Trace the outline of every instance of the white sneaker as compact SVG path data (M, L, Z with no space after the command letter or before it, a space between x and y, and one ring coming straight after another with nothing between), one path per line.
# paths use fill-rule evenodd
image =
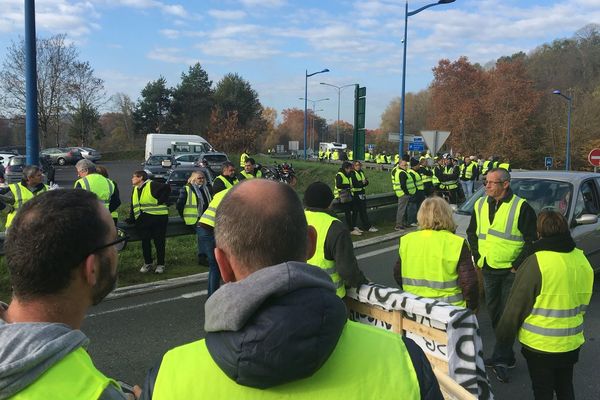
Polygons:
M350 234L358 236L361 236L362 234L361 232L355 229L351 231Z
M152 264L144 264L140 269L139 271L142 273L146 273L150 271L152 268Z
M364 231L357 227L354 227L354 230L359 231L357 232L363 233Z
M418 224L416 223L411 223L410 226L413 227L418 227Z
M164 271L164 267L165 269L164 265L157 265L155 271L156 274L162 274Z
M378 232L378 229L372 226L372 228L371 226L368 230L368 232L372 232L373 233Z

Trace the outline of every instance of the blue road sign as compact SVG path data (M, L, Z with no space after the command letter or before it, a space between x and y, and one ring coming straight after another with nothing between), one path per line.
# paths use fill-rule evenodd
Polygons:
M419 136L414 136L413 138L413 142L416 143L423 143L424 141L423 137Z
M408 150L411 151L424 151L425 149L424 143L422 142L411 142L410 144L409 142Z
M548 156L546 157L545 158L545 167L549 168L552 167L553 163L553 158Z
M369 144L367 145L368 149L369 150L374 150L375 146L374 144Z

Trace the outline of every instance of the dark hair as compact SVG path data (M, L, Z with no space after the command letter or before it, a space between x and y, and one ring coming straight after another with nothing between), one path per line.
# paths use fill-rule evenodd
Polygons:
M105 177L105 178L109 178L108 171L105 166L100 165L96 165L96 172L101 175Z
M248 157L247 159L246 157L245 163L251 162L250 163L253 165L257 164L256 163L254 159L250 157Z
M137 170L133 172L133 175L138 177L145 181L149 178L148 177L147 173L143 170Z
M542 210L539 214L537 220L536 228L538 233L540 237L549 237L553 236L566 234L570 234L568 223L565 217L559 212L551 210Z
M334 198L331 188L327 184L320 182L314 182L309 185L305 191L304 196L304 206L312 208L325 209L329 208L330 205Z
M5 244L6 261L14 294L18 298L27 300L45 295L56 294L68 287L73 270L96 248L105 244L110 232L115 227L109 225L102 219L100 202L94 193L82 190L60 189L46 192L25 203L17 213L7 234Z
M235 169L235 165L230 161L225 161L224 163L223 161L221 168L221 172L224 172L226 168L230 167L234 167Z
M256 199L248 200L247 192L238 194L246 186L253 181L244 181L230 189L221 202L216 212L215 235L217 246L227 249L249 271L255 271L262 268L290 261L306 261L307 239L307 221L300 201L296 193L289 185L270 181L261 181L261 185L276 185L277 194L269 207L245 206L250 202L256 203ZM264 197L263 201L272 200Z
M342 164L341 168L344 170L349 169L347 168L351 168L353 167L352 163L348 161L344 161Z

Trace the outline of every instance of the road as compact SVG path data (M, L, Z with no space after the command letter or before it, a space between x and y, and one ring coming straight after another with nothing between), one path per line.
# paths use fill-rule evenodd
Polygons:
M159 361L167 349L203 337L204 303L206 296L206 282L185 287L132 297L106 301L90 311L81 329L92 339L89 350L97 366L108 375L132 383L142 383L147 369ZM575 370L575 383L577 398L584 400L596 400L600 391L600 382L596 377L596 361L600 356L600 344L598 340L600 329L600 283L594 285L594 293L586 318L586 342ZM368 277L377 283L394 286L392 267L397 257L397 242L394 240L367 247L357 252L360 267ZM525 361L517 354L517 366L511 373L511 383L501 384L489 373L496 399L532 399ZM490 321L484 309L478 314L486 357L491 354L494 341Z

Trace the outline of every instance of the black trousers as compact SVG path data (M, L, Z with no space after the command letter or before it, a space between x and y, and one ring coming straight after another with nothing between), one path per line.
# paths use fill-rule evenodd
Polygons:
M365 231L372 227L369 221L366 206L366 200L360 199L359 195L354 195L353 198L352 223L353 228L356 226ZM361 221L361 225L357 225L359 215Z
M352 216L353 206L354 208L354 203L352 200L351 202L345 203L339 203L339 208L344 212L345 216L345 220L348 227L351 232L354 228Z
M558 400L574 400L575 398L573 385L572 381L574 364L578 361L579 349L563 353L541 353L533 351L523 347L521 351L527 362L528 369L532 384L535 400L552 400L555 392Z
M142 213L136 221L136 229L141 237L144 262L146 264L152 264L153 261L151 243L153 240L156 251L157 265L165 265L166 232L168 220L168 215L154 215Z

